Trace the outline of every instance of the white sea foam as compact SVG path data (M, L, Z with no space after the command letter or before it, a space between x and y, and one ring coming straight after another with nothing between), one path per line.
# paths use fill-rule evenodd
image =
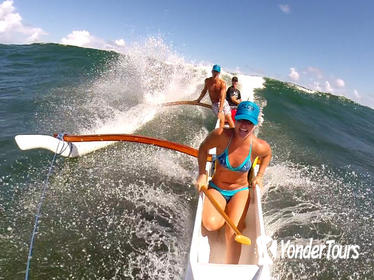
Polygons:
M264 88L264 84L265 82L264 77L243 75L241 74L242 75L238 75L238 79L241 86L241 92L242 100L248 100L253 101L254 99L254 90Z
M118 61L111 66L109 70L101 75L101 77L92 84L90 91L92 95L89 106L95 108L105 106L107 111L111 112L111 118L102 120L102 118L97 119L97 123L92 127L91 131L95 133L131 133L155 117L162 109L158 106L164 102L180 100L189 100L197 98L197 93L203 82L203 77L201 72L197 70L192 64L185 63L183 57L179 57L164 44L161 39L150 38L143 44L136 44L127 47L126 52ZM123 108L116 106L124 99L127 107L130 104L135 104L130 108Z
M92 84L88 90L90 96L89 103L84 105L95 113L98 107L106 112L96 116L94 125L81 129L81 133L131 133L155 117L163 109L159 105L165 102L183 100L193 100L198 97L203 87L204 79L210 76L211 65L194 65L186 62L171 50L158 38L151 38L143 44L136 44L126 47L126 54L115 63L95 81ZM254 100L254 88L263 88L264 78L255 76L239 75L243 100ZM126 108L118 106L122 101L126 101ZM129 108L128 103L135 104ZM210 103L207 96L205 102Z

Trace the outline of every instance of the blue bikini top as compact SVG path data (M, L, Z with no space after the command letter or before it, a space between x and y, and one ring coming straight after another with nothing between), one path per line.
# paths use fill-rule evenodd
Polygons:
M249 171L252 165L251 162L250 158L251 158L252 143L252 139L251 138L251 143L249 153L247 157L245 159L242 164L237 167L233 168L230 163L229 161L228 154L228 150L231 143L232 137L232 135L230 139L230 140L224 152L217 156L217 158L220 164L224 167L232 171L241 172L245 172Z

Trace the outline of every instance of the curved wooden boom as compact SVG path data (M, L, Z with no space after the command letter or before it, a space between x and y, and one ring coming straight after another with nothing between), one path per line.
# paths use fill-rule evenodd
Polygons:
M181 105L196 105L204 107L210 109L212 108L211 105L207 104L194 101L176 101L174 102L169 102L161 104L164 106Z
M188 146L174 142L169 141L155 138L138 135L124 134L98 134L94 135L64 135L63 140L67 142L83 142L106 141L120 141L133 142L147 144L169 149L177 151L196 157L198 157L198 150ZM212 157L213 156L209 155L207 160L212 162ZM57 137L57 134L54 134L54 137Z

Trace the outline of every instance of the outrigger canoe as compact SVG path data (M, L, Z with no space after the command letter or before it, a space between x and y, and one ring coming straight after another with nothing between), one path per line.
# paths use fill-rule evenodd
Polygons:
M266 243L269 239L265 233L262 210L260 189L257 185L255 188L250 190L250 203L246 218L246 226L242 233L253 241L250 245L242 245L242 249L239 264L235 265L223 264L225 252L224 226L221 230L214 232L207 232L201 225L202 215L202 207L205 196L200 193L196 214L187 270L186 271L185 280L196 279L223 279L227 280L234 276L235 280L248 279L259 279L263 280L271 278L270 266L272 262L267 252L267 248ZM198 153L196 149L181 144L159 139L137 135L121 134L114 134L110 135L61 135L57 136L37 135L17 135L15 139L20 149L25 150L39 148L46 149L66 157L77 157L92 152L115 142L116 141L127 141L148 144L175 150L192 156L197 157ZM212 156L210 155L206 166L210 179L213 174L213 169ZM215 150L212 149L209 154L215 154Z
M202 225L202 211L204 199L207 199L204 194L200 194L197 207L187 269L185 276L185 280L198 280L203 279L226 280L230 279L241 280L255 279L260 280L264 280L271 279L271 267L272 261L268 254L266 242L270 239L266 235L264 225L261 200L261 191L259 185L254 188L250 188L250 202L245 221L246 225L242 232L243 235L251 239L251 245L242 245L241 255L239 260L239 264L224 264L225 250L225 226L219 230L214 232L208 232ZM214 162L207 162L206 169L210 180L214 172ZM209 154L216 154L215 149L211 149ZM255 168L256 172L259 169Z

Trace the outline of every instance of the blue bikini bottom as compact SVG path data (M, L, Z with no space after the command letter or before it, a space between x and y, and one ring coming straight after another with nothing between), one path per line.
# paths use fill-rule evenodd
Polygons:
M239 189L231 190L224 190L220 188L211 181L209 181L209 185L208 189L212 188L215 189L220 192L223 197L225 198L227 204L233 196L237 193L243 190L247 190L249 189L248 186L243 187Z

